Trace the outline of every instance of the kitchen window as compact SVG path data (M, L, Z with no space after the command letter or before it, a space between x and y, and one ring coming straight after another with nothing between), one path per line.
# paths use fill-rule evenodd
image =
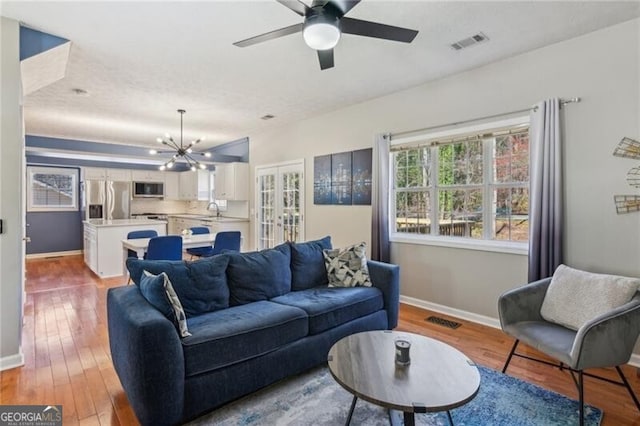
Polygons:
M528 118L525 117L482 126L480 130L469 129L411 138L410 142L393 141L391 148L390 234L392 241L422 242L430 244L526 253L529 227L529 155Z
M54 211L78 211L78 169L45 167L27 167L27 211L33 212Z

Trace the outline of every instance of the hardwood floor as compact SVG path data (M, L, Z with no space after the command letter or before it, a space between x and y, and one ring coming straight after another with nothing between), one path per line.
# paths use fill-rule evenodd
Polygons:
M124 393L111 363L106 322L106 293L108 288L123 285L124 278L101 280L90 272L83 263L81 255L27 261L26 302L23 335L25 366L0 372L0 404L62 404L64 425L136 425L137 421ZM441 340L461 350L477 363L500 370L513 341L498 330L439 314L439 316L461 322L462 326L454 330L424 321L432 312L401 304L399 330L420 334ZM640 414L624 388L593 379L585 378L585 401L604 409L603 426L640 425ZM523 359L514 359L508 369L509 374L576 399L577 391L568 373ZM627 366L623 369L635 390L640 394L640 381L633 367ZM615 378L611 371L597 372ZM540 355L529 349L530 354Z

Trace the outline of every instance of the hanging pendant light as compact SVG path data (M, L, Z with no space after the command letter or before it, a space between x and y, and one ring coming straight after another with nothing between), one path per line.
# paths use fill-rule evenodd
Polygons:
M183 115L187 112L183 109L178 109L177 111L180 115L180 139L179 144L175 141L169 133L167 133L162 137L157 137L157 142L167 146L172 149L167 151L159 151L154 149L148 150L151 155L173 153L173 157L158 168L161 170L172 169L177 160L181 158L185 160L190 170L195 171L199 169L207 169L206 165L197 161L194 156L212 157L210 152L197 152L193 151L193 147L205 139L204 137L190 142L189 144L185 146L183 140Z

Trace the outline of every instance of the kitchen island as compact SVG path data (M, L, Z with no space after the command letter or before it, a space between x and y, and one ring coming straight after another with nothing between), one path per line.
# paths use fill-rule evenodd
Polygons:
M130 219L107 220L99 219L91 219L83 222L84 228L84 260L88 267L101 278L122 276L122 240L127 238L127 234L132 231L145 230L155 230L159 236L167 235L167 222L160 220Z

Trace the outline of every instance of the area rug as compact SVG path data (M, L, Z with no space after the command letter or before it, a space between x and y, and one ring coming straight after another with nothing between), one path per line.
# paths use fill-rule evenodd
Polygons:
M336 383L325 366L280 382L229 404L190 423L191 426L210 425L234 426L273 425L291 426L320 425L340 425L345 423L352 398L350 394ZM480 367L481 383L479 393L470 403L451 411L455 426L551 426L578 425L578 402L540 387L484 367ZM359 399L350 425L389 426L389 416L385 409ZM428 414L416 414L416 424L423 426L449 426L446 413ZM601 410L587 405L584 410L587 415L585 425L598 426L602 418Z

